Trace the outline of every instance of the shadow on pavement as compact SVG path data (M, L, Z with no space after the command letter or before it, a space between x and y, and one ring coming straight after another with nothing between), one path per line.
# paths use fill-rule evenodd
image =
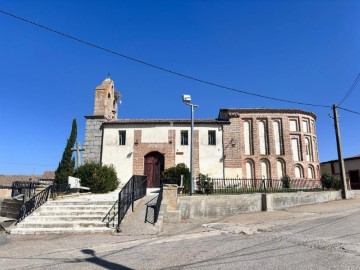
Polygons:
M84 260L100 266L107 269L113 269L126 270L130 270L133 268L129 268L122 265L107 261L101 258L97 257L94 250L90 249L82 249L84 250L80 250L85 254L91 255L92 257L84 259Z

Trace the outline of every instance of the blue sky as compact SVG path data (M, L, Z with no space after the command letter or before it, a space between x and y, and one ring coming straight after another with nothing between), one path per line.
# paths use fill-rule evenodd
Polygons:
M198 78L231 87L264 95L304 102L329 105L339 102L350 88L360 70L360 1L354 1L14 1L0 1L0 9L98 45L147 62ZM216 118L219 108L295 108L314 112L317 116L317 130L320 160L324 161L337 158L335 138L332 119L328 117L331 109L290 104L244 95L196 82L151 68L73 41L0 13L0 45L1 77L0 118L1 122L0 139L0 174L41 174L45 170L55 170L60 159L70 132L72 119L76 117L78 124L78 139L83 144L85 124L84 116L93 114L94 90L104 79L109 72L124 100L119 109L118 118L189 118L189 108L181 103L181 93L191 94L194 102L201 106L196 111L196 118ZM360 154L359 126L360 116L339 110L344 152L345 157ZM359 112L360 85L341 106Z

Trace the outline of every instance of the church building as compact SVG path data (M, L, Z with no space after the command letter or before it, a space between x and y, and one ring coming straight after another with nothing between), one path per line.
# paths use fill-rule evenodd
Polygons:
M194 119L194 175L201 173L217 178L262 179L279 179L286 174L293 179L319 179L319 160L315 124L316 116L310 112L294 109L279 109L221 108L216 119ZM86 128L84 146L85 150L83 156L84 161L93 161L108 165L112 164L116 168L118 179L124 183L128 181L132 175L148 175L148 188L158 187L160 183L160 175L163 170L184 162L190 168L190 133L191 123L190 119L117 119L117 101L120 97L120 93L115 90L114 83L108 76L95 90L94 114L86 117Z

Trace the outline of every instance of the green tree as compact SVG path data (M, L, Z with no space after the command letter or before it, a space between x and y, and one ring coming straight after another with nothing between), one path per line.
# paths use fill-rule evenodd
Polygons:
M73 119L71 132L62 156L62 158L55 173L55 183L67 183L68 179L68 176L72 176L74 171L75 164L75 160L72 156L72 151L71 149L74 145L76 141L77 135L77 126L76 119Z

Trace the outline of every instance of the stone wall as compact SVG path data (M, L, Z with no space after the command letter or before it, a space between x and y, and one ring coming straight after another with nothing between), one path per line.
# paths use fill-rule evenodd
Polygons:
M83 159L84 163L87 162L96 162L101 163L102 145L102 125L105 121L105 117L101 116L85 116L86 120L85 140L83 146L85 150L83 153Z
M321 203L342 199L341 195L341 191L322 191L320 192L302 192L280 193L266 193L262 194L258 193L254 194L228 195L206 196L185 196L177 198L177 208L180 212L181 220L186 220L188 219L227 216L250 212L268 211L284 209L297 206ZM349 193L349 198L353 197L353 193ZM164 201L166 195L164 192Z

